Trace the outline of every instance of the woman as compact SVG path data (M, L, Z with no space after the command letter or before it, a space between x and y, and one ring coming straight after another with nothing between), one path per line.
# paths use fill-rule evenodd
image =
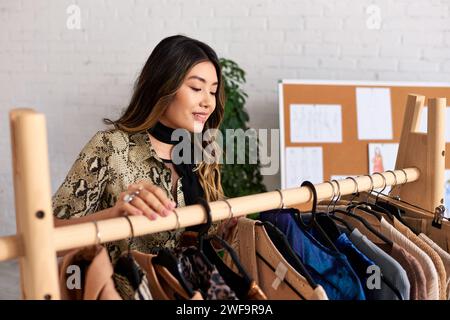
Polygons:
M224 113L224 92L221 70L216 53L207 45L199 41L180 35L164 38L153 50L136 82L133 95L128 107L116 122L105 118L105 123L113 125L114 129L98 132L88 143L81 152L64 181L53 197L53 207L56 226L92 221L117 217L124 215L146 215L150 220L161 219L173 213L173 208L197 203L197 197L201 196L210 201L222 199L223 193L218 162L203 161L198 164L189 163L175 164L171 162L175 142L170 139L173 129L185 129L194 134L219 127ZM175 246L179 232L166 232L139 237L134 240L135 249L149 253L153 247L164 246L169 248ZM108 245L113 261L126 247L126 242L120 241ZM215 142L211 141L208 146L219 154L220 150Z

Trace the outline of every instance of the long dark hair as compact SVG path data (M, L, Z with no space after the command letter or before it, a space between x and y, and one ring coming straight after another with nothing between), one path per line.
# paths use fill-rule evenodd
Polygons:
M225 100L224 88L221 69L218 57L214 50L209 46L202 42L183 35L174 35L160 41L151 53L134 85L134 91L130 103L118 120L113 121L108 119L103 119L106 124L113 125L118 129L131 133L145 131L154 126L170 104L187 74L196 64L209 60L214 66L217 74L218 86L216 93L216 107L205 124L204 131L208 129L218 129L223 119ZM208 164L203 161L198 167L200 181L204 189L206 197L209 201L217 200L223 197L221 184L219 163ZM213 141L211 145L220 153L218 144Z

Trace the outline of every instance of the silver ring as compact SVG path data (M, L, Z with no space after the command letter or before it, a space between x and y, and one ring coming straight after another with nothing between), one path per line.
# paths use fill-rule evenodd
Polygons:
M130 203L133 200L135 196L131 194L127 194L123 197L123 201L126 203Z
M228 218L229 220L233 218L234 217L234 213L231 205L228 201L227 199L222 200L228 205L229 209L229 218Z
M280 189L276 189L276 190L280 195L281 198L280 209L284 209L285 207L283 195L281 190Z
M135 191L130 194L126 194L123 198L123 201L127 203L130 203L135 197L139 195L141 190L143 190L143 187L139 187L139 189Z

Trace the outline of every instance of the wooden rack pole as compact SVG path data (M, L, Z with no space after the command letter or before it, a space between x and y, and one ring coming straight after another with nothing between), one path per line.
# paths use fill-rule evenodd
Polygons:
M20 264L22 299L60 299L59 291L57 262L55 252L53 220L51 201L50 172L49 168L46 127L45 117L28 109L18 109L10 113L10 119L14 188L17 231L14 252L21 253ZM5 248L10 248L12 239L7 236Z
M176 209L179 219L174 215L152 221L142 216L133 216L129 219L132 221L135 236L165 231L173 229L201 224L206 222L206 213L201 205L192 205ZM88 222L81 224L62 227L54 229L54 243L56 250L60 251L95 244L97 241L95 223ZM262 211L279 208L281 203L280 194L276 191L272 191L258 194L234 198L228 200L233 209L233 216L241 216ZM406 168L408 169L394 171L396 177L388 172L371 175L373 182L373 186L368 176L355 177L360 192L369 190L373 187L376 189L388 185L401 184L406 182L405 175L406 173L408 182L416 181L419 177L419 171L415 168ZM124 218L111 219L98 221L98 225L101 242L108 242L127 238L132 235L128 221ZM307 187L283 189L282 191L285 207L310 202L312 198L312 193ZM229 217L229 208L224 201L215 201L210 203L213 221L224 220ZM335 182L335 192L329 183L315 184L319 200L330 199L337 190ZM341 195L347 195L356 191L355 181L349 179L339 180ZM14 258L11 252L0 252L0 261ZM2 239L0 237L0 246Z

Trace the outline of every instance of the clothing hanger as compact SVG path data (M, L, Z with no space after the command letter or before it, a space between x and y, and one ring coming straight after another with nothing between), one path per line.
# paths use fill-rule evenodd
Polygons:
M221 275L225 276L224 280L228 283L233 284L233 287L242 287L243 283L247 284L247 288L249 287L252 281L250 276L243 266L234 250L225 240L214 234L204 238L201 245L205 255L216 267ZM213 246L211 241L218 241L222 246L226 250L230 256L234 264L237 268L239 272L240 276L236 277L236 273L229 268L217 254ZM207 224L212 222L211 210L209 205L207 201L203 198L199 198L199 202L203 207L207 213L208 217ZM232 208L228 201L224 200L228 204L230 211L229 220L233 218L233 213ZM233 283L236 278L241 281L240 283ZM210 228L206 229L206 234Z
M297 218L296 220L300 226L308 230L313 228L318 231L319 235L327 244L327 246L336 252L340 252L323 229L317 221L317 213L316 211L318 198L317 196L317 192L314 185L309 181L304 181L301 185L302 187L305 186L312 192L313 196L313 204L311 212L312 214L311 219L309 224L305 223L301 217L301 214L299 210L297 210Z
M93 223L95 227L96 233L96 241L95 245L97 249L96 250L96 254L98 254L101 250L103 247L101 245L102 242L100 234L101 236L101 234L99 230L98 224L96 220L94 220Z
M388 218L389 220L393 221L393 216L389 211L382 207L377 205L377 203L369 203L369 194L373 193L374 188L374 184L373 179L370 175L365 175L370 179L371 183L371 187L368 194L366 201L362 201L355 203L350 204L346 209L351 209L356 208L363 211L376 217L378 221L381 221L382 215L379 213L384 213ZM377 174L381 176L384 182L382 191L385 189L387 185L385 177L381 174L376 172L374 175ZM355 184L356 188L358 188L358 185L356 181L353 177L347 177L353 180ZM360 191L357 191L358 196Z
M348 205L347 207L347 211L356 208L367 213L372 215L376 217L378 221L381 221L382 215L377 212L373 210L372 209L372 204L368 202L367 198L366 201L353 202ZM356 181L357 180L352 177L348 177L348 179L352 179L355 185L356 193L355 197L352 199L354 199L359 196L359 189L358 185ZM370 193L373 191L374 187L373 180L371 176L367 175L369 178L371 182L371 186L369 192Z
M401 213L405 213L405 211L413 211L417 215L423 218L423 219L427 219L434 216L433 223L432 221L432 226L441 229L442 220L450 221L450 218L443 216L443 212L445 211L445 207L442 205L435 209L439 209L439 211L431 211L409 202L402 199L398 196L392 196L389 194L380 193L380 199L384 202L388 202L393 205L398 207ZM405 180L404 184L408 182L406 171L403 169L398 169L403 172L405 176ZM390 193L393 191L392 189Z
M180 271L178 259L176 257L168 248L159 248L156 256L151 259L153 264L162 266L166 268L179 282L188 295L191 297L193 296L195 292L189 283ZM130 220L128 216L125 216L129 221L132 232L132 237L134 240L134 232L133 227ZM179 218L178 214L174 208L174 210L177 220L177 228L179 228Z
M385 202L379 201L379 197L383 190L382 190L378 192L378 193L375 200L377 204L378 205L384 208L388 211L404 225L410 229L414 234L419 235L419 231L418 233L413 227L409 226L407 222L403 219L400 209L394 205L388 202ZM398 184L397 177L394 171L390 170L389 170L385 172L387 172L391 173L394 177L396 187ZM405 181L401 184L407 183L407 177L406 173L402 168L401 170L405 176ZM391 193L394 188L392 188L388 194L390 198L391 197Z
M282 189L274 189L279 193L280 197L280 205L275 213L273 213L275 216L275 225L278 225L278 216L283 209L286 209L286 207L284 203L284 199L283 194L281 190Z
M267 221L261 222L259 221L255 224L264 228L270 239L276 248L287 262L300 274L306 279L308 283L312 288L316 288L317 284L314 280L309 272L301 260L292 248L284 233L275 226L271 222Z
M399 299L400 300L404 300L401 294L395 286L387 279L381 273L381 281L383 281L394 293ZM346 214L346 211L341 210L339 209L335 209L335 206L340 197L340 186L338 180L333 180L337 183L339 194L334 203L333 212L340 212ZM346 226L349 231L353 231L354 228L351 227L346 220L340 218L333 215L330 215L330 217L335 218ZM349 201L352 202L355 197L359 194L358 185L356 181L353 177L347 177L348 179L352 179L355 183L355 190L352 194L356 196ZM335 194L334 190L335 192L334 186L331 182L327 181L326 182L331 184L333 189L333 195L332 197L331 202L332 204ZM373 180L371 179L372 184L371 185L371 190L373 190ZM388 242L384 241L389 244L391 244L390 240L386 238ZM385 238L382 234L380 234L374 233L378 236L380 235L384 238ZM377 230L372 230L369 228L367 228L371 231L375 231ZM366 223L364 225L367 227Z
M329 206L328 204L326 212L318 212L316 219L317 222L326 233L333 242L341 235L341 232L338 227L335 221L329 214ZM328 183L332 186L333 190L333 193L330 204L333 203L334 198L335 194L334 189L334 185L328 181L324 183Z
M341 213L357 220L361 222L369 231L375 235L380 239L387 244L391 246L393 245L393 242L375 229L370 224L367 220L360 216L355 214L351 210L347 210L335 209L330 213L334 214L337 213ZM334 181L337 183L338 191L338 199L339 199L341 195L339 182L336 180ZM357 208L355 207L354 206L353 211Z
M335 191L334 184L329 181L325 181L325 183L327 183L331 185L333 194L329 204L328 203L326 215L329 218L337 221L344 225L349 232L351 232L353 231L353 227L345 220L332 214L330 214L329 209L330 204L334 202L334 207L333 207L334 209L338 200L338 198L337 197L335 202L334 200L335 196Z
M131 257L131 248L134 241L135 236L134 235L134 228L130 219L128 215L124 215L125 218L128 222L130 226L131 232L131 237L128 241L128 257Z
M317 283L313 279L311 275L301 260L292 248L289 242L284 233L280 230L273 224L267 221L262 222L257 220L255 223L256 226L262 226L266 232L269 238L275 247L291 266L305 278L312 288L317 288ZM279 188L275 190L280 193L280 205L279 210L274 214L278 214L281 210L281 209L286 208L282 192ZM277 216L274 217L277 219Z
M197 198L197 203L198 203L205 209L206 213L207 220L205 224L201 224L197 226L197 233L198 249L202 254L203 252L203 243L212 225L212 220L211 211L208 203L204 198L200 197Z

